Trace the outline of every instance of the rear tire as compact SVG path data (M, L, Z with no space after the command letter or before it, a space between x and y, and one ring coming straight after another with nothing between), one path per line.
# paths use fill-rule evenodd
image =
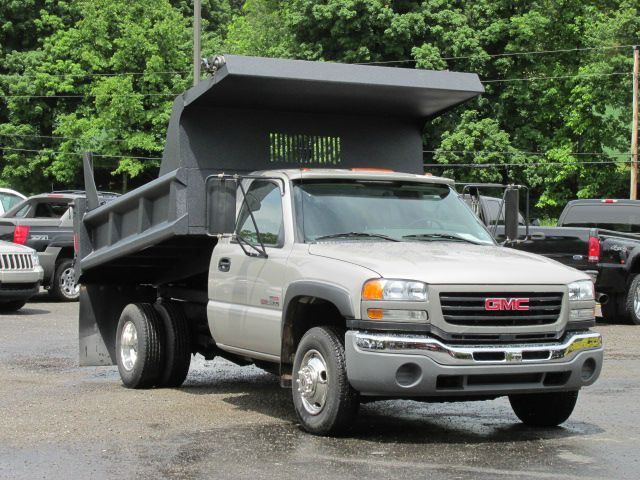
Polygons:
M357 412L359 405L359 395L350 385L347 378L344 345L344 331L330 326L311 328L302 338L297 349L293 366L292 393L295 410L303 428L310 433L320 435L340 434L350 426Z
M624 307L624 319L629 323L636 325L640 325L640 275L635 275L632 279L629 286L625 300Z
M603 318L606 322L611 323L617 323L622 319L623 315L620 314L618 306L620 301L618 297L612 294L606 304L601 305L601 310Z
M80 291L79 285L75 281L75 274L72 259L63 259L58 264L56 268L50 292L57 300L68 302L76 301L79 299Z
M16 301L12 301L0 303L0 312L14 312L22 308L26 303L26 301L20 300L14 300Z
M569 392L556 392L533 394L518 394L509 396L509 400L512 408L517 417L526 425L537 427L551 427L560 425L568 419L572 413L576 404L578 396L578 391L571 391Z
M126 387L135 389L150 388L156 385L159 381L163 366L162 361L163 357L164 335L162 320L152 305L148 303L128 304L124 309L119 320L116 335L116 356L118 368L123 383Z
M164 299L157 302L154 307L162 321L164 326L165 336L165 343L163 367L157 386L161 387L174 388L179 387L184 382L189 370L191 358L191 334L187 320L182 310L176 303Z

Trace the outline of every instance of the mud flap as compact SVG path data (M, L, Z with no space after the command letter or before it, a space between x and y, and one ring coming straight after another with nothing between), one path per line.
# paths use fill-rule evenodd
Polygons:
M79 319L79 366L104 366L116 364L115 349L115 335L119 318L122 311L127 304L138 302L154 302L156 298L156 290L151 287L144 287L132 285L117 286L113 285L82 285L80 292Z

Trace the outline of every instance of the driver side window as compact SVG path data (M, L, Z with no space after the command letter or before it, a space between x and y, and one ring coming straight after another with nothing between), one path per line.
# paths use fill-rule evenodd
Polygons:
M242 202L236 233L246 240L255 244L259 243L258 235L248 209L250 209L254 216L262 243L269 246L281 247L284 243L284 229L282 207L282 199L279 187L274 182L259 180L255 180L247 191L246 202Z

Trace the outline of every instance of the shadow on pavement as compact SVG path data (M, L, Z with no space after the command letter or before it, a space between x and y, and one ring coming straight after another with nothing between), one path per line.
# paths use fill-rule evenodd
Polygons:
M19 310L10 312L0 312L0 317L5 316L25 316L42 315L51 313L50 310L47 310L35 308L30 308L28 303L27 305Z
M594 424L568 421L564 426L552 428L532 428L522 425L509 411L486 402L474 402L450 404L444 403L428 403L404 400L386 400L361 405L359 415L353 427L345 436L349 438L364 440L382 444L493 443L522 442L536 440L555 439L598 434L604 431ZM200 379L191 375L187 384L180 389L186 393L200 395L207 394L230 395L222 400L241 410L253 412L294 424L298 422L293 406L290 390L280 388L277 377L252 368L246 374L214 378Z

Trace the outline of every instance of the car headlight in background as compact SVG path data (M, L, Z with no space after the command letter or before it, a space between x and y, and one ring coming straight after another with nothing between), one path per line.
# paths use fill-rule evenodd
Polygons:
M381 279L368 280L363 286L362 293L362 300L416 301L426 301L428 297L428 288L426 284L422 282L403 280Z
M39 259L37 253L31 253L32 263L34 267L39 266Z
M594 291L594 283L590 280L583 280L575 282L568 285L569 295L569 299L573 301L595 300Z

